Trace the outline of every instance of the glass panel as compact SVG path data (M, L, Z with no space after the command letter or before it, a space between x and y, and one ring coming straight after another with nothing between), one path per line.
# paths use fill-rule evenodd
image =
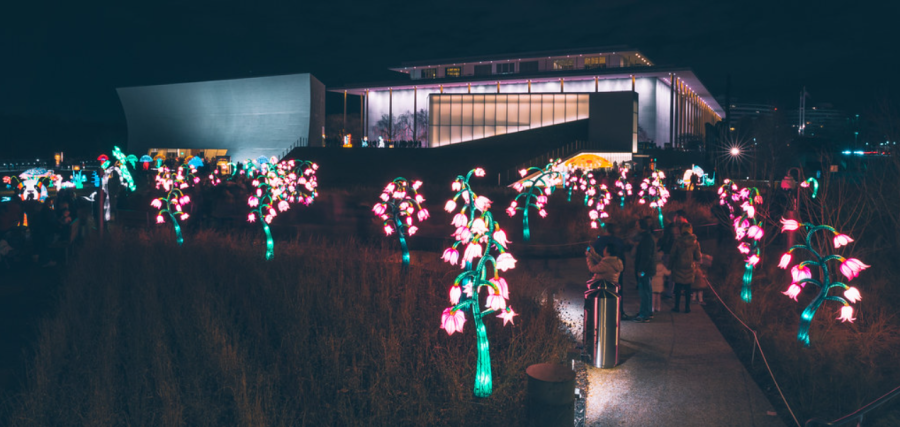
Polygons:
M473 121L473 125L483 126L485 121L484 114L485 116L484 96L476 96L474 102L473 115L474 113Z
M496 124L499 126L506 126L507 122L507 107L506 103L507 97L506 95L497 95L495 98L497 103L496 110Z
M492 127L495 125L495 108L496 110L495 100L492 96L485 99L484 112L484 122L485 126Z
M484 129L484 136L482 137L486 138L494 136L496 131L494 126L485 126Z
M578 95L578 119L587 119L589 116L589 95Z
M508 95L508 125L518 127L519 123L519 100L517 95Z
M531 112L530 127L533 129L542 126L542 112L541 101L542 95L532 95L530 106Z
M547 126L553 124L553 95L542 95L541 122L541 126Z
M473 126L473 132L472 130L473 139L479 139L483 138L484 134L484 126L482 125L476 125L478 126Z
M449 67L445 68L445 76L448 77L460 77L461 73L461 68L459 67Z
M461 127L459 126L451 126L450 129L450 143L453 144L461 142Z
M568 70L574 70L574 59L570 58L565 59L561 59L553 60L552 67L553 71Z
M451 111L451 121L448 123L443 123L441 124L459 125L460 123L462 112L462 95L451 95L452 104L450 109Z
M422 74L421 74L423 79L433 79L437 77L437 69L435 68L428 68L422 70Z
M437 125L440 113L440 104L438 101L439 98L435 96L431 96L429 99L429 113L428 122L430 126Z
M441 146L448 145L450 142L450 127L448 126L440 126L440 136L439 145Z
M566 121L566 95L554 95L554 124L562 123Z
M438 124L444 126L451 124L450 117L451 113L450 102L450 96L439 96L440 109L439 107L440 120Z
M588 57L584 59L584 69L602 68L606 68L606 57L602 56L596 56L594 57Z
M463 97L462 102L462 109L461 124L465 126L471 126L473 123L473 97Z
M530 95L521 95L519 98L519 123L520 129L522 128L527 129L530 125L530 110L531 112L530 104L532 96Z
M502 135L507 133L507 129L506 126L497 126L496 129L496 135Z
M539 66L538 61L527 61L525 62L520 62L519 67L520 73L526 74L531 73L539 73Z
M463 126L462 129L462 141L471 141L473 138L473 127L471 126Z
M577 119L578 115L578 95L566 95L566 117L565 121L573 121Z

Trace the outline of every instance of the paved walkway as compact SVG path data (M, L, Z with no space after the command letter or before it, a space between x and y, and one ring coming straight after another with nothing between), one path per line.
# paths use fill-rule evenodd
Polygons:
M693 304L691 313L671 313L672 300L663 300L663 308L650 323L621 322L619 366L605 370L588 367L589 394L586 405L586 426L784 426L771 405L701 306ZM544 267L555 279L565 282L565 290L558 303L561 315L580 339L583 313L583 294L586 278L584 260L580 258L539 262L533 267ZM625 311L630 314L637 313L639 305L633 273L627 265L625 280Z

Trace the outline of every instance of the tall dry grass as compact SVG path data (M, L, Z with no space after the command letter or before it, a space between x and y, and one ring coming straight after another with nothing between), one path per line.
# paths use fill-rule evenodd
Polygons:
M524 407L524 368L533 363L562 361L568 344L552 305L539 303L544 287L542 279L509 273L511 303L519 313L515 326L503 327L500 320L488 320L495 395L478 401L472 397L476 357L474 335L469 324L465 333L449 336L438 327L448 287L458 270L440 263L417 263L404 275L397 264L383 262L390 254L386 248L363 246L353 241L281 241L276 259L263 262L258 240L197 231L183 248L175 247L166 229L155 233L116 235L103 242L88 242L68 273L55 315L42 322L22 393L9 399L0 420L6 425L260 426L393 425L523 424Z

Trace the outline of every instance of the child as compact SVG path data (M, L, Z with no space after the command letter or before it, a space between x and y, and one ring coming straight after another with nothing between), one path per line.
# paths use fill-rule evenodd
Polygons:
M652 301L652 312L659 312L661 308L661 295L664 290L664 278L672 274L670 270L668 270L663 262L663 252L659 250L656 254L656 273L651 280L651 286L653 294Z
M618 282L618 278L624 267L620 259L615 254L615 245L609 242L603 250L603 254L601 257L593 246L586 252L586 260L588 268L593 275L592 282L600 280L610 282L614 284Z
M702 254L700 263L696 265L695 272L695 279L692 288L695 292L693 294L694 298L701 306L705 305L704 298L704 290L708 287L708 283L706 273L703 269L712 266L712 255Z

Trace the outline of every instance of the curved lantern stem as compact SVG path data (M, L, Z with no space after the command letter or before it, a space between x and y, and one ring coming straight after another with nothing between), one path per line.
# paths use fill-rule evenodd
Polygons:
M394 217L402 252L402 265L404 270L406 270L410 263L410 256L405 236L404 235L404 228L402 223L398 215L395 215Z
M741 297L744 302L749 303L752 301L752 294L751 285L753 276L754 266L749 263L745 263L745 271L743 277L743 281L741 293Z
M530 241L530 234L528 210L527 206L523 213L523 242L527 242L526 243Z
M481 398L485 398L490 396L492 392L492 375L489 348L489 343L485 326L482 320L482 315L477 303L471 305L474 318L476 333L477 359L475 384L474 387L474 396Z
M266 260L271 260L274 256L274 242L270 230L270 228L263 218L260 218L260 223L261 221L266 237L266 252L265 256Z

